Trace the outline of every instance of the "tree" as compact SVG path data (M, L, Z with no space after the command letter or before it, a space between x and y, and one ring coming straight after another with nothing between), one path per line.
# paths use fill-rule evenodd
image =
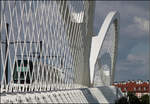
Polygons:
M138 98L135 94L136 93L130 92L129 91L127 95L129 99L129 103L132 104L141 104L140 100Z
M149 97L146 93L146 95L143 95L141 98L141 104L149 104Z
M126 97L122 97L116 101L115 104L129 104L129 102L128 102Z

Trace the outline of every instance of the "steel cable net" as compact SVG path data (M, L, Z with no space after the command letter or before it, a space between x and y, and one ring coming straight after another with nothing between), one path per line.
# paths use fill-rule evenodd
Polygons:
M1 92L17 92L40 91L45 91L65 89L70 89L74 88L87 87L78 82L83 80L84 58L84 45L83 38L86 38L87 32L83 33L83 30L87 31L88 17L88 1L34 1L1 1L1 20L0 29L1 33L0 44L0 78L0 82Z
M93 73L95 73L94 77L95 75L94 80L94 86L106 85L110 85L112 78L112 74L114 65L113 65L115 60L115 56L116 44L116 28L117 28L115 24L115 22L111 24L106 34L106 36L103 43L98 56L95 67L95 72Z

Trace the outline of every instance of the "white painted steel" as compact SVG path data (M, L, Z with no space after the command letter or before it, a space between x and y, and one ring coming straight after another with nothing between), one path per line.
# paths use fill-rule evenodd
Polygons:
M115 101L119 98L123 96L121 92L113 86L100 86L102 87L92 88L76 89L60 91L42 92L35 92L17 93L13 93L3 94L1 97L1 103L103 103L115 103Z
M1 32L1 40L0 53L1 57L0 62L1 62L0 71L1 72L0 79L1 92L8 92L12 93L13 91L17 92L40 91L46 91L77 88L82 88L90 86L90 72L89 63L91 40L93 30L92 23L93 25L94 1L0 1L1 7L1 24L0 28Z
M117 39L119 32L119 13L114 11L112 12L110 12L105 19L102 25L98 35L93 37L92 38L91 52L90 57L90 69L91 73L90 75L91 79L91 83L95 83L93 82L94 78L94 71L96 70L95 67L96 67L96 63L99 57L98 56L99 54L102 50L102 46L105 41L105 37L106 37L111 25L114 24L115 26L115 31L114 29L115 33L114 40L110 40L108 41L112 41L112 45L114 42L115 46L111 47L114 48L114 52L110 53L113 54L115 54L111 57L113 61L111 68L112 70L112 77L110 74L110 79L109 83L113 82L114 78L115 66L114 68L115 63L115 59L117 54L116 55L117 45ZM101 72L101 75L103 75L102 73L104 72ZM113 34L108 34L111 35ZM106 79L105 81L107 82ZM98 77L100 77L99 75Z
M92 39L93 33L94 1L0 1L1 14L0 17L1 20L0 29L0 89L1 103L45 103L104 103L113 102L117 99L116 95L118 95L115 88L110 86L106 86L95 88L87 88L91 85L90 80L90 71L94 68L93 66L97 60L98 54L103 43L105 35L108 30L109 26L115 17L115 15L118 19L117 13L112 12L106 19L99 34L102 34L102 36L98 35L98 40L95 36ZM97 54L93 55L94 50ZM105 72L108 77L109 73ZM103 38L99 41L99 38ZM95 47L97 49L92 49Z

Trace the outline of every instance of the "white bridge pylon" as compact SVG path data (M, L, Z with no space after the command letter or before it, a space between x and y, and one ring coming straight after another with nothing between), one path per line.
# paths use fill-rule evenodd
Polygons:
M109 74L110 78L110 80L109 80L110 82L107 82L111 84L114 80L115 68L115 63L117 52L116 54L117 48L117 43L119 31L119 13L115 11L113 11L109 13L106 17L97 36L92 37L91 49L90 58L90 75L91 83L94 83L94 76L95 78L94 74L96 73L94 73L96 69L95 68L96 63L98 58L99 53L100 53L104 42L111 25L114 24L115 28L115 39L114 44L115 44L113 48L114 48L112 60L112 63L111 68L112 74ZM110 33L109 35L111 35Z
M0 94L2 103L113 103L122 95L116 87L109 84L104 84L105 86L91 86L91 84L96 83L95 75L98 71L99 81L102 78L103 82L111 82L114 80L115 64L117 46L117 42L119 18L119 14L116 12L110 12L106 18L98 35L93 38L93 23L94 17L95 1L86 0L78 1L49 1L45 0L41 1L10 1L12 0L4 1L0 1L0 6L2 13L1 17L0 30ZM113 72L105 73L101 70L106 65L105 69L111 69ZM111 77L103 78L103 74ZM105 54L109 57L103 57Z

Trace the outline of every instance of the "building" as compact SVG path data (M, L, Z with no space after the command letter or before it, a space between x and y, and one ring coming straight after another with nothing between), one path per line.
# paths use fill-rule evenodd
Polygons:
M138 80L140 81L133 81L121 82L117 82L112 85L116 86L121 89L121 91L125 94L123 95L127 95L127 92L134 92L138 98L139 98L144 95L147 94L149 95L150 89L150 85L149 81L144 81Z

